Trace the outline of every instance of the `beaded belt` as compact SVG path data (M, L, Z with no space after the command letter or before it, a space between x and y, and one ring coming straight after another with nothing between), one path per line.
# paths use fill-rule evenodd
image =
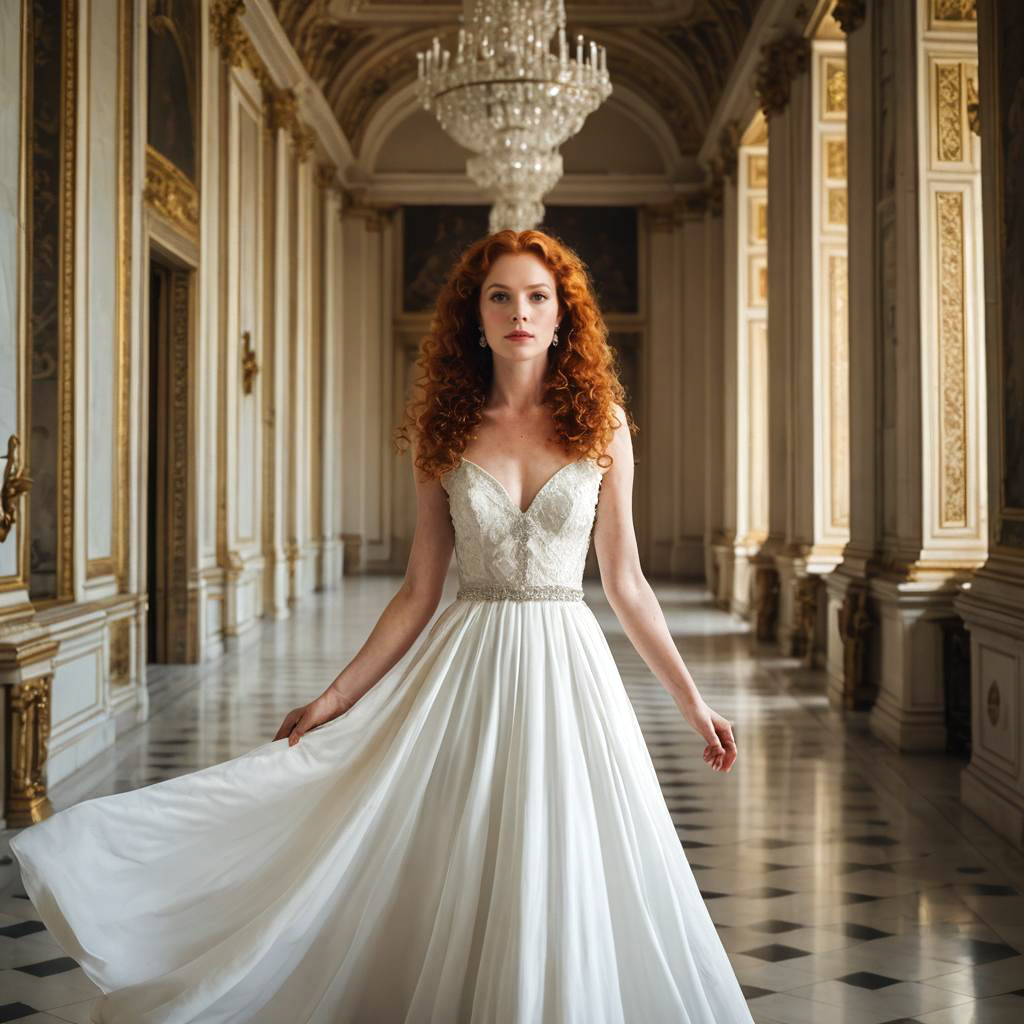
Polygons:
M536 600L583 601L584 591L578 588L558 585L533 585L519 586L494 584L460 587L455 599L480 600L508 600L521 601Z

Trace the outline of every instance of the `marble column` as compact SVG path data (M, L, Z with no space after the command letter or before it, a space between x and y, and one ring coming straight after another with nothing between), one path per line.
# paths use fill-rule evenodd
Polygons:
M744 617L751 611L751 559L758 553L767 533L767 266L767 151L763 118L759 116L744 136L744 143L732 151L731 159L722 159L725 266L730 268L724 287L724 323L722 408L725 420L723 433L724 503L723 527L715 547L716 563L717 603Z
M399 568L391 565L392 539L391 527L392 430L398 416L392 396L394 364L391 330L394 276L393 253L393 210L369 205L356 196L346 192L344 211L344 301L347 314L342 318L343 400L345 408L345 425L341 439L343 464L342 483L344 562L346 574Z
M878 57L873 41L876 30L869 4L837 4L836 17L846 34L847 88L847 135L857 143L847 149L848 237L848 352L850 493L849 516L850 537L840 565L825 578L827 597L825 630L828 697L834 707L865 711L875 701L877 674L871 663L869 647L874 623L867 582L874 569L881 535L876 437L880 398L875 384L881 361L876 325L879 276L876 243L876 164L882 156L876 126L875 91L867 86L876 80Z
M807 425L798 418L795 390L795 335L802 329L801 316L809 316L809 296L798 292L807 279L806 269L810 264L810 231L808 139L811 111L811 94L808 74L810 43L800 35L784 35L765 45L757 74L759 100L768 124L767 250L767 413L769 425L767 451L768 532L759 550L751 558L751 609L757 638L763 642L781 640L785 646L791 632L791 618L785 614L792 601L790 583L802 568L798 560L802 550L789 546L793 517L794 464L803 456L811 439L796 432Z
M878 571L869 579L869 597L878 623L876 636L878 695L869 717L873 733L899 750L942 750L946 744L943 631L958 620L952 603L958 585L983 561L987 546L985 491L987 468L981 456L985 402L980 260L980 145L970 126L970 94L977 81L976 29L963 5L926 0L909 3L891 1L879 4L872 37L878 59L871 86L875 91L879 157L876 168L875 224L879 293L875 311L880 337L879 393L875 435L880 524Z
M275 619L288 617L289 578L286 551L287 534L286 485L287 476L289 347L292 328L291 307L292 299L293 223L291 215L291 194L295 186L295 161L290 149L285 123L275 114L272 99L268 103L268 138L265 176L267 204L265 217L267 247L265 301L265 354L260 378L264 413L263 492L264 615Z
M1024 170L1019 157L1024 141L1019 112L1024 89L1024 75L1019 56L1024 45L1024 9L1010 0L981 0L978 6L983 209L985 298L986 302L987 443L990 552L987 561L955 603L971 634L971 762L960 778L963 802L994 828L1024 850L1024 605L1024 433L1020 400L1024 362L1024 220L1020 215Z
M337 281L339 272L339 211L337 167L330 163L323 163L318 168L317 182L320 192L317 223L319 259L319 286L316 306L317 328L315 335L318 357L318 371L314 381L317 391L320 414L318 421L318 462L314 469L313 487L317 502L316 517L316 556L315 588L322 589L334 586L341 577L340 525L337 509L340 484L340 466L338 453L339 379L338 366L340 355L337 333L337 324L343 308L338 295Z
M786 104L766 86L762 96L769 122L768 346L771 445L786 449L770 455L769 543L778 579L776 637L784 653L813 660L824 636L820 579L838 565L848 534L848 493L846 295L845 47L842 41L789 36L768 49L762 69L762 83L792 72Z
M713 202L710 189L704 215L704 251L702 257L707 270L704 280L704 313L706 346L704 386L707 399L704 405L705 475L703 486L704 502L704 578L713 601L723 607L722 592L726 585L719 567L718 552L729 544L730 538L726 531L726 494L725 445L726 423L723 399L725 385L724 376L725 331L724 326L724 287L726 276L723 223L721 201Z

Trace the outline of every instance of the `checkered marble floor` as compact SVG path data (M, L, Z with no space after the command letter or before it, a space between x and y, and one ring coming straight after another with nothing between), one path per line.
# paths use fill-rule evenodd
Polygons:
M732 773L712 773L699 758L703 745L638 657L594 582L586 581L587 596L609 639L644 731L686 853L758 1024L1021 1024L1024 1020L1024 858L961 806L957 794L961 762L940 756L893 754L869 734L864 715L839 716L827 706L823 676L754 646L745 624L709 607L698 587L654 584L674 637L707 701L733 722L740 754ZM121 735L116 745L50 794L57 809L91 796L134 788L230 758L272 737L286 711L319 692L360 645L398 584L394 578L346 579L342 588L309 599L289 620L264 623L241 648L210 665L151 667L152 714L147 722ZM8 833L0 835L0 1021L85 1022L96 989L37 921L7 847Z

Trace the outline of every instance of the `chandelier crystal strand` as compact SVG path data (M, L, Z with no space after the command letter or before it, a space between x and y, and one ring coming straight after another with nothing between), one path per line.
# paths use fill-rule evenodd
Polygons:
M490 230L531 228L542 222L544 211L542 200L564 174L560 146L580 129L586 117L611 94L605 47L591 41L586 50L582 34L576 37L576 57L572 59L566 34L564 0L464 0L463 26L459 28L454 56L435 35L431 49L417 53L419 98L425 109L433 111L444 131L475 155L467 160L467 174L496 197L490 213ZM557 52L551 50L557 32Z

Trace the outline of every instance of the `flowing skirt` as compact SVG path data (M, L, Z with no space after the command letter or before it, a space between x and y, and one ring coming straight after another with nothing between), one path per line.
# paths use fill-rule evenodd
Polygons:
M102 991L91 1012L97 1024L461 1024L750 1024L753 1020L682 849L633 710L600 624L584 602L456 600L441 611L421 642L349 711L288 746L287 740L269 741L229 761L135 790L86 800L20 832L11 842L28 895L55 939Z

